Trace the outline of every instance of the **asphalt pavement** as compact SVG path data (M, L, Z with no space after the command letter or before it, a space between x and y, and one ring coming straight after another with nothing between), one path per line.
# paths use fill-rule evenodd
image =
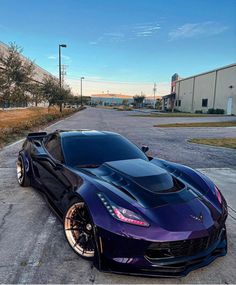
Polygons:
M30 187L26 188L19 187L16 180L15 166L16 156L23 142L18 142L5 148L0 151L0 283L133 283L223 283L236 283L235 261L236 257L236 221L230 216L227 221L228 237L228 254L224 257L219 258L208 266L194 271L184 278L172 279L135 277L99 272L91 263L80 258L71 250L65 239L62 226L38 192ZM153 128L154 124L177 122L192 122L201 121L232 120L232 117L208 118L154 118L132 117L133 112L125 112L93 108L89 108L48 127L47 131L58 129L76 129L87 128L91 129L115 131L124 135L140 146L144 144L149 146L151 154L159 157L188 165L199 169L213 180L222 191L231 207L236 210L236 150L197 145L187 143L187 138L202 137L236 137L236 128L189 128L185 129L177 128L169 129ZM236 214L230 209L230 214L235 218Z

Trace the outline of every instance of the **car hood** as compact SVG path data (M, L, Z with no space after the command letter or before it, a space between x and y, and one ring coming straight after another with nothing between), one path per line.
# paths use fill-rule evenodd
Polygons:
M220 210L203 195L200 190L194 187L170 173L162 167L151 162L140 159L131 159L133 160L114 161L105 163L97 168L84 169L87 175L91 176L92 180L97 182L102 187L98 187L109 199L120 206L134 211L138 210L139 212L151 226L145 237L149 240L171 240L174 234L176 239L184 239L190 236L193 238L199 236L203 236L207 235L209 230L216 226L221 214ZM143 237L143 227L131 227L126 223L117 224L116 220L112 219L115 231L120 234L124 234L128 233L137 238ZM111 219L104 219L106 211L105 207L103 216L100 209L98 214L95 215L97 225L110 230L111 224ZM175 180L177 186L170 188L171 185L170 180ZM94 197L91 202L94 208ZM165 179L168 183L164 183Z
M187 202L198 197L198 194L186 184L182 182L166 170L148 161L140 159L132 159L128 160L124 160L107 162L96 168L87 169L85 170L100 180L107 182L117 188L117 191L121 191L133 199L144 208L151 208L163 206L169 204L179 204Z

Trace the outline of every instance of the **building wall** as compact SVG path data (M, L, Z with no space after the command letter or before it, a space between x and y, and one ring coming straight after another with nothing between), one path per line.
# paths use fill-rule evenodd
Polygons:
M191 112L192 101L193 87L193 83L194 79L192 78L188 78L190 79L187 79L177 82L176 87L176 91L179 92L175 94L177 94L176 99L181 101L181 105L179 107L177 104L176 108L184 112Z
M229 97L233 97L233 101L232 114L236 114L236 66L225 69L217 71L217 76L215 100L215 108L222 108L226 110L227 108L227 102ZM233 86L233 89L228 87Z
M226 115L227 111L227 106L228 98L232 96L232 114L236 114L236 64L233 65L214 70L209 72L184 79L176 82L176 101L181 100L181 107L178 104L174 107L180 111L189 112L194 112L197 110L202 110L205 114L210 108L219 109L224 109ZM207 107L202 107L202 99L208 99Z
M214 96L215 76L216 72L212 72L210 73L198 76L194 78L195 82L194 86L193 105L193 109L190 110L194 112L197 110L201 110L205 113L207 112L209 108L213 108ZM202 99L208 99L208 103L206 107L202 107Z
M133 102L133 98L130 99L113 97L91 97L91 104L106 105L121 105L123 102L123 100L128 100L128 104L132 104Z

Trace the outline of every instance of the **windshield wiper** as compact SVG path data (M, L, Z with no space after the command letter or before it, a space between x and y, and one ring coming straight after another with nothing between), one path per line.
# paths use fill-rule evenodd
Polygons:
M100 166L101 165L95 164L85 164L81 165L77 165L76 167L81 168L96 168Z

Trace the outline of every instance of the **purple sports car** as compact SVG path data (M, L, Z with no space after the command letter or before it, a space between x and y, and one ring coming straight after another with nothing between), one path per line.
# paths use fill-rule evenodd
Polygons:
M227 242L225 222L227 217L227 205L223 196L217 187L211 180L199 172L188 167L160 159L147 156L148 147L139 148L121 135L115 133L89 130L69 131L58 130L52 133L32 133L28 135L19 154L17 162L17 176L20 186L32 186L38 189L45 197L47 201L63 223L65 236L70 246L79 256L93 261L98 270L138 275L161 276L184 276L190 271L208 264L218 257L227 254Z

